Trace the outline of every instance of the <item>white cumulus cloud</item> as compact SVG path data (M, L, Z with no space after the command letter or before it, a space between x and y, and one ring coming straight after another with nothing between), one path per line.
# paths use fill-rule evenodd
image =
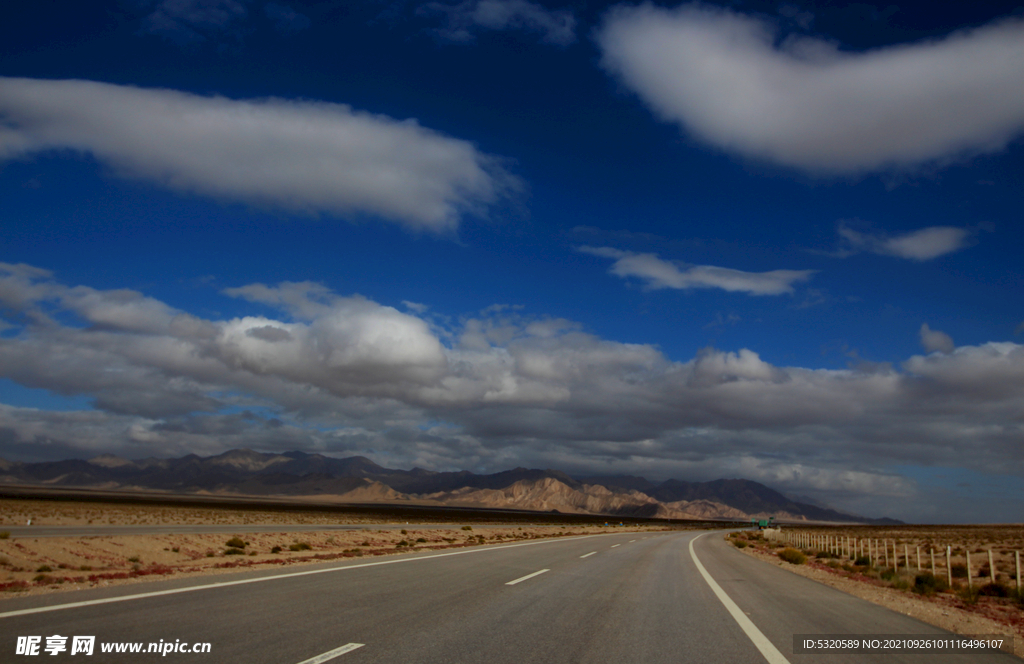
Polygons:
M814 270L776 270L764 272L747 272L729 268L705 265L680 266L650 253L636 253L608 247L596 247L584 246L577 249L581 252L615 260L609 272L622 278L634 277L642 280L651 289L678 289L717 288L731 292L743 292L752 295L779 295L793 292L793 283L809 280Z
M661 118L677 123L698 139L727 151L812 172L851 173L940 161L964 154L997 151L1024 131L1024 22L1017 17L942 38L857 52L843 51L833 43L818 38L791 36L777 43L777 30L765 20L723 9L688 3L673 9L644 5L613 8L597 34L604 68L615 75Z
M234 201L309 214L325 213L346 216L369 213L418 229L436 232L453 231L466 213L485 214L490 206L519 186L517 179L467 141L448 137L415 123L357 111L342 104L275 99L235 100L160 89L146 89L79 80L53 81L0 77L0 159L60 149L90 154L123 176L144 179L172 188Z
M947 334L941 331L930 329L927 323L923 323L919 332L922 347L928 352L933 352L952 353L954 350L954 344L952 338Z

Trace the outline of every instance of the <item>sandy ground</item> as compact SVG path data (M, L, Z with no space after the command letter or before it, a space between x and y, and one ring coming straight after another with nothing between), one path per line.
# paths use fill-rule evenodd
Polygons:
M82 588L136 583L170 577L194 576L383 555L391 555L546 538L608 532L664 530L660 527L524 525L478 526L420 529L414 523L401 530L373 528L380 525L396 523L383 508L380 514L342 512L334 509L274 510L24 499L0 499L0 598L26 594L65 592ZM362 530L229 534L178 534L123 536L5 538L3 526L24 525L31 519L33 526L178 525L363 525Z
M1014 637L1014 654L1024 659L1024 606L1009 599L982 597L977 604L968 604L954 594L942 593L925 596L880 585L876 580L834 569L813 559L802 565L793 565L779 559L776 554L777 549L760 545L740 549L746 554L781 567L793 573L820 582L849 594L912 617L945 630L962 635L989 635L1000 634Z
M644 532L666 530L661 527L639 526L492 527L484 526L420 529L413 525L401 530L375 530L372 525L360 530L292 533L188 534L0 539L0 598L32 594L63 592L84 588L134 583L171 577L195 576L384 555L393 555L540 539L613 532Z
M33 525L67 526L76 525L243 525L251 524L268 525L280 524L295 525L385 523L384 519L370 515L310 510L243 510L226 508L182 507L158 505L111 503L8 499L0 501L0 531L6 526L16 525L24 526L30 518Z

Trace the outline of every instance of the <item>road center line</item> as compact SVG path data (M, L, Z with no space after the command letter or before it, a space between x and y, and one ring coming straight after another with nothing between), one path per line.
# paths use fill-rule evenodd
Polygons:
M748 637L770 664L790 664L778 649L772 644L716 582L706 570L695 553L693 543L705 535L701 535L692 539L689 543L689 551L698 570L718 598Z
M321 654L301 662L298 664L321 664L335 658L364 646L366 644L354 643L350 643L343 646Z
M219 582L196 586L100 599L11 611L0 613L0 619L18 616L112 603L219 588L297 577L369 567L415 562L443 557L490 552L520 547L555 543L565 541L598 537L605 534L595 534L576 537L552 539L535 542L529 542L484 548L480 548L409 558L397 559L289 573L233 581Z
M580 556L581 559L584 558L594 555L598 552L594 551L584 555Z
M547 569L543 569L538 571L519 578L515 580L506 583L505 585L514 585L547 572L551 570Z
M611 548L615 548L621 545L622 544L617 544L610 547Z

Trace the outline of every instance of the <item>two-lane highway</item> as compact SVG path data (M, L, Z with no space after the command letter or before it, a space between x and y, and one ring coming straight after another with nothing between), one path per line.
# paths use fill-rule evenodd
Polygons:
M0 661L15 661L17 636L96 635L97 651L86 661L105 662L195 661L283 664L323 661L346 663L455 663L520 664L524 662L634 663L729 662L880 662L879 655L793 655L793 634L943 634L940 630L752 559L733 549L716 533L683 532L645 535L626 533L547 540L258 572L83 591L74 594L16 598L0 603ZM210 642L210 654L119 654L99 652L99 643L161 641ZM1006 654L941 655L947 663L1017 661ZM888 655L884 662L931 662L936 655ZM72 657L66 652L51 658L53 662Z

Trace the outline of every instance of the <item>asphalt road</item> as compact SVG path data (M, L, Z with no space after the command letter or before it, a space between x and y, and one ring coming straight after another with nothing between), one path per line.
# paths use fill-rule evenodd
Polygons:
M901 634L950 636L942 631L743 555L713 533L682 532L661 534L624 533L531 542L222 576L168 581L45 596L13 598L0 602L0 661L34 661L14 654L18 637L94 635L98 642L210 642L210 654L102 654L99 645L87 662L244 662L248 664L314 664L319 656L347 646L351 650L329 660L341 664L395 663L408 664L634 663L638 664L804 662L940 662L952 664L1020 661L1004 653L930 654L793 654L793 634ZM44 661L79 661L65 652Z

